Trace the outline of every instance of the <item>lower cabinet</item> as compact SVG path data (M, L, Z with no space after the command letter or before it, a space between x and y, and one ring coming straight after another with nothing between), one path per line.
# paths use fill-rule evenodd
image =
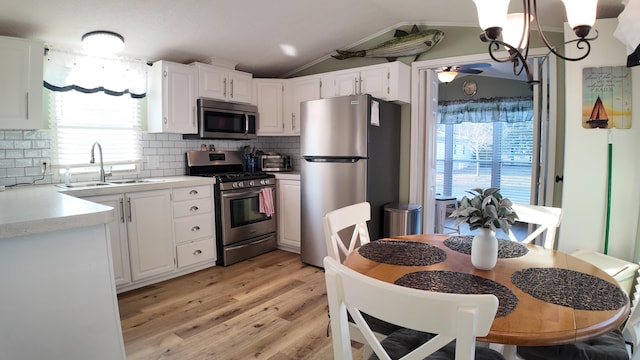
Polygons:
M172 271L176 266L174 244L172 235L173 231L173 225L171 209L171 189L135 192L113 195L88 197L84 199L113 207L116 213L115 220L108 224L110 236L116 286L120 286Z
M113 207L115 212L114 220L107 224L111 245L115 283L118 292L127 291L202 269L215 265L216 257L212 185L199 185L201 186L181 187L156 190L129 192L110 195L83 197L83 199Z
M178 268L180 269L202 263L215 263L216 255L214 233L212 186L208 185L177 188L173 190L173 207L174 227Z
M109 231L115 281L116 286L124 285L131 282L131 274L129 264L129 256L127 232L124 209L124 195L107 195L103 196L86 197L85 199L97 203L103 204L114 208L115 214L114 220L106 225Z
M126 206L128 210L127 228L129 243L131 272L133 281L141 280L153 276L172 271L176 266L174 242L172 237L173 225L171 207L171 190L154 190L125 194Z
M277 203L278 225L278 247L281 249L298 253L300 252L300 241L301 237L300 224L300 180L278 179L277 184L278 188L277 193L278 199Z

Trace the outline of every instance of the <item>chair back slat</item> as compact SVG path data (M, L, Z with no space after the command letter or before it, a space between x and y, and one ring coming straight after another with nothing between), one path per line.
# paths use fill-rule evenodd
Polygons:
M324 224L325 239L329 256L339 261L360 246L370 242L369 234L366 222L371 219L371 208L369 202L362 202L331 211L325 215L323 220ZM351 227L353 227L350 237L341 238L340 233ZM348 239L348 247L343 239Z
M326 256L324 262L335 359L351 359L350 341L347 323L348 319L347 313L351 315L367 342L380 359L389 359L380 342L371 330L361 314L364 313L403 327L437 335L401 359L423 359L456 339L456 360L474 359L476 340L476 336L484 336L488 334L498 307L498 298L491 294L455 294L431 292L404 287L381 281L368 277L348 268L332 257Z
M535 205L513 203L512 208L518 216L517 222L532 224L536 226L535 230L530 233L523 239L517 239L512 229L508 235L511 240L523 243L530 243L540 236L542 239L542 244L545 248L552 249L555 247L556 230L560 225L562 214L561 208ZM545 235L542 238L541 236L544 231Z

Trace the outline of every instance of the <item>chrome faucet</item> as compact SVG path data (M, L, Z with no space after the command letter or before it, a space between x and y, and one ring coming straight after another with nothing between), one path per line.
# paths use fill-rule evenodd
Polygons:
M105 182L107 176L111 176L111 173L107 174L106 174L104 170L103 159L103 155L101 145L97 142L96 142L92 145L91 152L91 157L90 162L91 164L95 164L95 160L94 151L96 144L98 147L100 158L100 180L101 182Z

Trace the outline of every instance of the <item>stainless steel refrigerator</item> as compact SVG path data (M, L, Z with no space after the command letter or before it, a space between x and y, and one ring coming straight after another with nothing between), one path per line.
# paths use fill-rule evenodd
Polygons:
M323 216L328 212L349 205L365 201L370 202L372 209L372 220L368 223L369 231L372 240L380 238L382 233L383 206L388 203L397 202L399 194L400 130L401 122L399 105L373 98L369 95L355 95L301 102L301 262L323 268L322 261L327 252L323 229Z

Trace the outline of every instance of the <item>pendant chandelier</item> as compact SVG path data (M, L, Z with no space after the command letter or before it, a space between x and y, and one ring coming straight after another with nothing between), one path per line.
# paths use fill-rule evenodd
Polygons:
M529 47L530 31L530 24L534 22L540 36L549 51L562 59L569 61L576 61L584 59L589 55L591 48L590 42L599 37L596 29L595 34L591 39L587 37L595 21L596 16L597 0L562 0L566 10L568 22L578 39L573 39L555 47L551 45L544 35L539 20L537 12L537 0L522 0L524 12L520 13L507 14L509 0L473 0L477 7L480 26L484 32L480 36L481 41L489 43L488 51L493 60L499 62L513 62L513 72L517 77L524 69L529 83L536 83L540 81L534 80L527 60ZM583 52L580 56L573 58L559 54L556 49L570 43L576 43L576 47ZM504 46L510 55L506 58L498 59L493 52L500 50L500 46ZM502 34L502 40L497 39Z

